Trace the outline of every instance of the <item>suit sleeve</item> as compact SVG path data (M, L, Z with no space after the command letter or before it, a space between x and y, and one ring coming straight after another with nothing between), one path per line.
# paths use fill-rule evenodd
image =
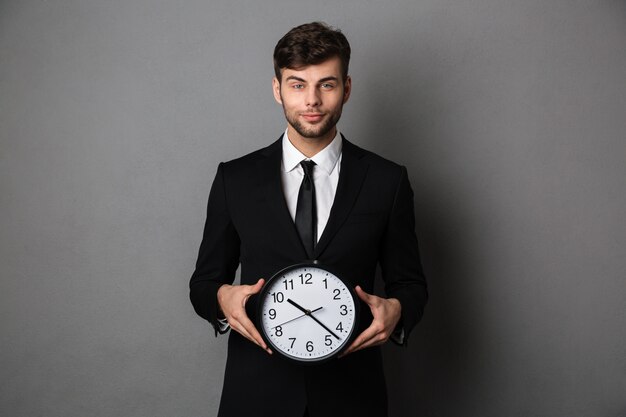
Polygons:
M413 192L409 183L406 168L401 166L401 174L397 186L395 196L381 250L381 263L382 276L385 282L385 291L388 298L396 298L401 302L402 314L400 322L404 335L402 344L406 345L410 332L422 317L424 308L428 298L426 282L421 263L417 239L415 233L415 224L413 198Z
M197 314L210 322L215 330L215 334L224 333L227 329L222 330L218 320L218 311L217 292L222 284L232 284L239 263L240 247L240 241L239 236L232 222L227 203L224 176L224 166L222 162L218 168L209 196L207 208L207 215L195 270L190 280L190 296L191 302Z

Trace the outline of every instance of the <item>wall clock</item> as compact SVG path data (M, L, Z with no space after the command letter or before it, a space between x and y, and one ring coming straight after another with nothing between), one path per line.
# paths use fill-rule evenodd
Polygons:
M359 303L357 295L352 287L329 269L316 263L304 263L290 266L278 272L268 280L260 292L257 315L259 331L272 350L291 360L303 363L319 363L333 358L348 346L356 335L359 313Z

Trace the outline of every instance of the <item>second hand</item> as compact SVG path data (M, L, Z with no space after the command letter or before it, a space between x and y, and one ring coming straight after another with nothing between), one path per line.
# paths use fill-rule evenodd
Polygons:
M273 327L271 328L274 329L277 327L282 326L285 324L300 318L306 316L306 314L303 314L301 315L286 321L280 324ZM320 310L324 307L319 307L315 309L310 312L315 312Z

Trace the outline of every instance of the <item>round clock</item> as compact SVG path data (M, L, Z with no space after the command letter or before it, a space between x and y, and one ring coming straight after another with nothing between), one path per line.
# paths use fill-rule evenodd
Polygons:
M268 280L260 292L257 317L260 333L272 350L294 361L308 363L322 362L335 356L345 348L354 337L358 322L359 305L357 296L352 287L328 269L318 264L297 264L281 270Z

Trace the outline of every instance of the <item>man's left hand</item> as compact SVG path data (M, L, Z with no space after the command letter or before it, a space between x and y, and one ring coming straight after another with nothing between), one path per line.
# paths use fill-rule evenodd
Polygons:
M383 344L388 340L399 322L401 315L401 305L398 299L392 298L388 299L369 294L362 290L360 286L356 286L355 290L360 299L364 301L369 307L373 316L373 320L370 326L361 333L353 342L340 356L344 356L355 351L369 347Z

